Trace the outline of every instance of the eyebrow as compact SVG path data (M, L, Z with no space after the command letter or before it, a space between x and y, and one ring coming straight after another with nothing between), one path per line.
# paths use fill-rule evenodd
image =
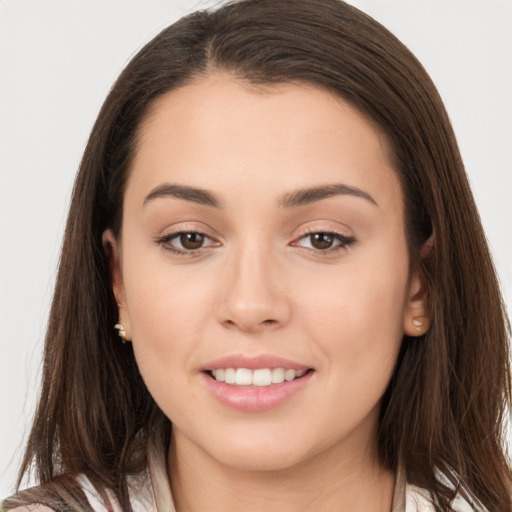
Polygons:
M364 199L376 206L378 206L378 204L372 196L359 188L343 184L330 184L328 185L301 189L285 195L280 202L281 205L285 207L297 207L305 205L334 196L341 195L346 195L353 196Z
M213 194L206 190L190 186L173 184L163 184L154 188L144 199L144 206L150 201L159 198L172 197L189 201L194 202L198 204L217 208L221 208L221 201Z
M300 189L284 195L279 202L280 206L287 208L299 207L334 196L341 195L347 195L361 198L366 200L372 204L378 206L374 198L366 192L356 187L343 184L331 184L320 186ZM144 199L144 205L155 199L168 197L172 197L196 203L202 205L217 208L222 208L222 203L216 195L209 191L191 186L174 184L161 184L153 189Z

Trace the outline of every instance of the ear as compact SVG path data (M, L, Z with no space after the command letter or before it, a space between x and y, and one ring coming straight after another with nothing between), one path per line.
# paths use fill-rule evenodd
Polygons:
M404 313L404 323L403 328L406 335L413 337L417 337L423 335L429 329L431 321L428 308L428 304L427 289L424 277L419 272L415 271L410 279L409 288L409 294Z
M429 238L426 241L421 248L420 253L420 258L423 260L429 258L434 247L436 242L435 231L433 231Z
M122 337L131 340L131 329L129 316L126 305L126 299L122 275L119 243L110 229L107 229L102 236L102 244L109 263L110 275L112 289L118 306L119 322L124 328L127 334Z

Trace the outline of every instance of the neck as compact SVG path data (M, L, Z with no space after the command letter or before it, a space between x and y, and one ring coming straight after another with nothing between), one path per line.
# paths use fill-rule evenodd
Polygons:
M395 477L392 472L382 469L377 460L375 446L364 448L351 446L347 449L336 447L285 469L263 470L234 467L217 461L175 431L169 453L169 470L172 492L177 512L188 512L238 510L252 512L264 510L268 512L316 511L331 512L343 510L354 512L390 512L392 503Z

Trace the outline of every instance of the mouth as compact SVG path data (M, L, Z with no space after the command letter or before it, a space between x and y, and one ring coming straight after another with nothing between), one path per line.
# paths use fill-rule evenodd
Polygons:
M287 382L291 382L302 378L307 374L314 370L310 368L295 369L279 367L275 368L258 368L254 369L229 367L231 368L221 368L204 371L208 376L218 382L221 382L231 386L240 387L257 387L261 388L274 386Z
M302 395L306 389L310 389L314 380L315 369L306 364L271 354L262 354L249 356L242 354L230 354L210 362L199 370L207 389L215 399L225 406L244 412L261 412L269 410Z

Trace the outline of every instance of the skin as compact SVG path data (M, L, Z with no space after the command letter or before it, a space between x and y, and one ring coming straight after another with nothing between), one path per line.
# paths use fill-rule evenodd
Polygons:
M157 99L140 131L140 140L125 191L122 234L117 241L108 230L104 235L105 246L109 244L114 292L120 304L120 318L132 343L139 368L151 394L173 424L173 440L169 455L171 486L178 511L255 510L390 511L395 476L378 465L376 435L380 400L390 380L404 333L415 337L427 328L424 288L420 276L410 273L405 231L402 193L384 137L350 105L326 91L311 86L286 84L257 90L227 74L215 72ZM263 412L242 412L220 403L206 388L201 368L213 359L233 354L252 356L272 354L299 362L314 370L303 389L278 406ZM369 195L337 194L296 206L283 206L284 199L297 190L341 183ZM209 191L219 200L220 208L169 195L147 198L162 184L177 184ZM177 232L199 232L205 235L202 248L177 255L168 249L180 248ZM329 249L317 249L310 233L334 233ZM421 319L421 327L413 325L413 319Z

